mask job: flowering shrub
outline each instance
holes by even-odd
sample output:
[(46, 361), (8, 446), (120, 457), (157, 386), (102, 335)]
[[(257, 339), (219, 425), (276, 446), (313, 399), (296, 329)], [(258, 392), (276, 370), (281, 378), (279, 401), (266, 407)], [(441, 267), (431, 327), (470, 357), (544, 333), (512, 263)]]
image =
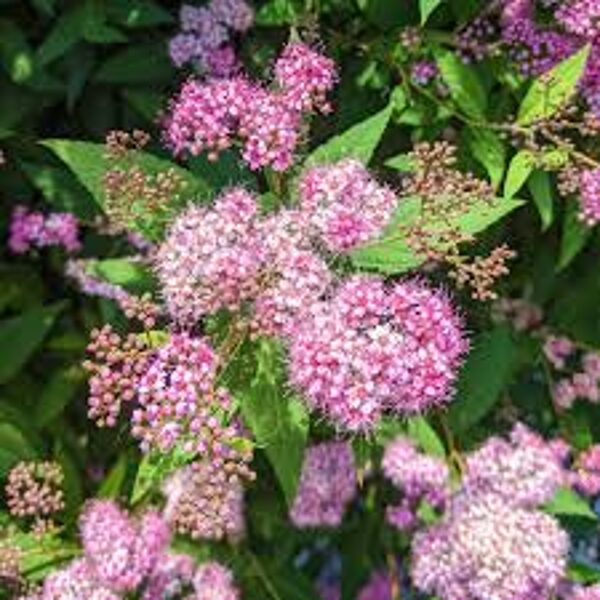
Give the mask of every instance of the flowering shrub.
[(5, 202), (0, 286), (0, 600), (319, 600), (583, 600), (600, 597), (600, 427), (600, 332), (596, 226), (600, 219), (600, 41), (600, 3), (589, 0), (412, 1), (212, 0), (174, 7), (161, 2), (86, 2), (66, 6), (57, 2), (5, 3), (0, 20), (0, 192)]

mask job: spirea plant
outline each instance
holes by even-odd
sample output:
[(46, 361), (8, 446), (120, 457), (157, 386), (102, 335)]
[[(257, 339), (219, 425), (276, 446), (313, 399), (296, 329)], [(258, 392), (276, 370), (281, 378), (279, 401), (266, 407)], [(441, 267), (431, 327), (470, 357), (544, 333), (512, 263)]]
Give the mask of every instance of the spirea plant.
[[(0, 268), (0, 599), (31, 600), (590, 600), (600, 598), (600, 407), (600, 325), (596, 226), (600, 219), (600, 3), (591, 0), (387, 1), (212, 0), (168, 9), (151, 0), (131, 4), (30, 2), (0, 21), (0, 62), (14, 84), (42, 97), (63, 80), (70, 115), (85, 86), (125, 84), (112, 101), (138, 109), (107, 119), (102, 143), (72, 122), (4, 122), (0, 111), (0, 192), (7, 200), (2, 223), (5, 241)], [(42, 42), (18, 29), (30, 9), (43, 13), (50, 32)], [(93, 42), (116, 54), (94, 72)], [(169, 68), (151, 77), (156, 52)]]

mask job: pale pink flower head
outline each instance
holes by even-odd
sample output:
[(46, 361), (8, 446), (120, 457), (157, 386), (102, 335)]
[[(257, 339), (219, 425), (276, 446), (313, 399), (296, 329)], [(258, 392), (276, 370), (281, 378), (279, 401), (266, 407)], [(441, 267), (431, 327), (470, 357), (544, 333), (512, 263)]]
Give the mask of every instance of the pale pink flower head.
[(600, 584), (596, 584), (588, 586), (582, 586), (580, 585), (574, 586), (572, 590), (567, 594), (564, 597), (565, 600), (600, 600)]
[(386, 512), (388, 521), (399, 529), (404, 530), (410, 529), (419, 524), (418, 511), (421, 501), (425, 501), (434, 508), (439, 510), (443, 509), (449, 495), (449, 469), (443, 460), (419, 452), (411, 441), (399, 436), (386, 447), (382, 463), (382, 468), (385, 475), (403, 495), (400, 504), (388, 507)]
[(600, 445), (594, 445), (582, 452), (578, 457), (571, 474), (571, 483), (578, 491), (587, 496), (592, 497), (600, 494)]
[(338, 526), (341, 522), (347, 507), (356, 494), (356, 472), (352, 450), (349, 444), (345, 442), (323, 442), (307, 449), (305, 456), (296, 497), (290, 512), (290, 518), (295, 525), (302, 528), (323, 526), (332, 527)]
[(441, 522), (417, 533), (413, 539), (411, 573), (414, 585), (421, 591), (436, 595), (443, 600), (546, 600), (552, 596), (564, 577), (569, 547), (569, 537), (552, 516), (538, 511), (517, 507), (497, 494), (482, 494), (475, 496), (467, 495), (456, 499)]
[(487, 440), (483, 446), (468, 456), (466, 460), (466, 469), (463, 479), (463, 488), (469, 494), (492, 493), (504, 498), (505, 502), (525, 507), (536, 507), (550, 500), (561, 485), (566, 484), (566, 473), (553, 448), (541, 438), (528, 431), (523, 431), (524, 426), (518, 424), (513, 431), (510, 440), (505, 440), (499, 437), (493, 437)]
[(155, 267), (170, 316), (178, 323), (191, 327), (206, 315), (213, 314), (222, 308), (236, 310), (244, 301), (253, 297), (257, 291), (257, 283), (262, 263), (261, 246), (256, 234), (257, 203), (254, 196), (242, 189), (234, 188), (221, 195), (211, 208), (191, 206), (177, 217), (157, 253)]
[(275, 63), (275, 76), (277, 83), (285, 98), (285, 102), (299, 112), (309, 112), (316, 110), (323, 112), (328, 112), (332, 109), (327, 101), (327, 93), (331, 91), (337, 82), (337, 72), (334, 61), (318, 52), (301, 42), (295, 42), (287, 45)]
[(316, 239), (328, 250), (334, 253), (347, 252), (380, 236), (392, 217), (398, 205), (396, 194), (390, 189), (377, 183), (362, 164), (354, 159), (345, 159), (334, 164), (314, 167), (304, 172), (299, 185), (300, 208), (306, 213)]
[(121, 595), (116, 593), (110, 588), (97, 580), (86, 559), (79, 559), (72, 562), (66, 567), (52, 573), (45, 579), (41, 594), (36, 600), (121, 600)]
[(560, 370), (564, 369), (567, 359), (572, 355), (575, 350), (575, 346), (571, 340), (567, 337), (549, 336), (544, 340), (543, 351), (545, 356), (555, 369)]
[(249, 29), (254, 24), (254, 12), (251, 6), (244, 0), (211, 0), (210, 9), (217, 20), (235, 31), (243, 32)]
[(199, 566), (194, 577), (193, 581), (195, 593), (194, 600), (239, 600), (240, 596), (239, 591), (234, 582), (233, 575), (230, 570), (215, 561), (205, 563)]

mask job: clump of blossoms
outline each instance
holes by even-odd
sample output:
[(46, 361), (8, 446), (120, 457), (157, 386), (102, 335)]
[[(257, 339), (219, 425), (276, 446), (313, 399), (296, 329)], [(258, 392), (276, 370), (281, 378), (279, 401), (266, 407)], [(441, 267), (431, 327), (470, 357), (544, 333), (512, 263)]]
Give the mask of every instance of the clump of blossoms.
[(13, 211), (10, 221), (8, 247), (14, 254), (22, 254), (33, 248), (41, 248), (53, 246), (59, 246), (71, 253), (79, 250), (81, 246), (79, 239), (79, 223), (76, 217), (70, 213), (52, 213), (45, 215), (36, 211), (29, 211), (25, 206), (17, 206)]
[(508, 502), (527, 508), (538, 506), (551, 499), (561, 485), (566, 484), (566, 473), (562, 464), (562, 457), (552, 445), (548, 444), (522, 425), (516, 425), (508, 440), (497, 437), (489, 438), (481, 448), (468, 455), (462, 482), (463, 491), (468, 495), (493, 494), (503, 498)]
[(194, 539), (207, 539), (220, 540), (226, 538), (233, 541), (240, 539), (245, 531), (243, 493), (243, 482), (253, 478), (253, 474), (244, 463), (231, 460), (214, 460), (197, 461), (177, 471), (168, 478), (162, 489), (167, 499), (164, 510), (164, 516), (177, 532), (188, 535)]
[(433, 508), (439, 511), (443, 511), (449, 494), (449, 469), (443, 460), (420, 453), (410, 440), (401, 437), (396, 439), (386, 447), (382, 463), (382, 469), (385, 475), (402, 493), (402, 498), (400, 504), (387, 507), (386, 514), (388, 522), (401, 530), (409, 530), (420, 524), (418, 510), (422, 501), (426, 502)]
[(179, 17), (181, 31), (169, 41), (169, 52), (173, 62), (178, 68), (190, 62), (208, 77), (228, 77), (236, 73), (241, 67), (237, 59), (232, 37), (249, 29), (253, 25), (254, 12), (251, 6), (243, 0), (212, 0), (206, 6), (198, 7), (186, 4), (181, 6)]
[(9, 513), (16, 518), (30, 521), (35, 532), (42, 533), (54, 526), (53, 518), (65, 508), (63, 486), (64, 474), (59, 464), (52, 462), (33, 462), (20, 462), (10, 470), (5, 487), (5, 493), (6, 503)]
[(368, 581), (361, 589), (357, 597), (357, 600), (393, 600), (394, 597), (397, 597), (393, 590), (393, 583), (389, 573), (384, 570), (379, 570), (372, 573)]
[(449, 401), (461, 359), (468, 347), (461, 320), (445, 293), (429, 287), (419, 279), (406, 280), (389, 286), (379, 277), (354, 276), (339, 286), (330, 299), (315, 303), (297, 326), (289, 346), (289, 378), (293, 386), (302, 393), (310, 407), (324, 414), (338, 427), (350, 431), (363, 431), (373, 428), (384, 412), (405, 415), (421, 412)]
[(517, 598), (532, 598), (543, 600), (552, 597), (564, 576), (569, 546), (568, 536), (553, 517), (537, 510), (523, 508), (506, 501), (506, 497), (485, 493), (473, 495), (463, 492), (455, 495), (442, 521), (416, 534), (413, 540), (411, 574), (413, 582), (420, 590), (437, 595), (443, 600), (513, 600)]
[(362, 164), (354, 159), (346, 159), (330, 165), (318, 166), (307, 170), (302, 177), (299, 186), (300, 209), (306, 214), (311, 233), (319, 243), (332, 253), (343, 253), (366, 243), (378, 237), (391, 219), (398, 204), (398, 200), (394, 191), (377, 183)]
[(357, 478), (352, 449), (347, 442), (323, 442), (307, 449), (302, 468), (297, 494), (290, 511), (290, 518), (295, 526), (303, 528), (324, 526), (329, 527), (334, 527), (339, 525), (349, 504), (356, 494)]
[(86, 506), (80, 520), (80, 532), (84, 555), (46, 578), (40, 591), (26, 597), (31, 600), (53, 600), (67, 598), (102, 600), (123, 600), (134, 594), (142, 600), (162, 600), (173, 595), (184, 600), (205, 600), (212, 598), (234, 600), (239, 597), (230, 572), (216, 563), (206, 563), (196, 567), (191, 558), (185, 555), (170, 553), (171, 533), (166, 523), (156, 512), (148, 511), (135, 520), (111, 501), (95, 500)]
[(204, 82), (189, 80), (183, 86), (178, 96), (172, 101), (169, 112), (164, 122), (164, 140), (176, 155), (188, 154), (195, 156), (207, 151), (209, 159), (215, 159), (220, 152), (236, 144), (241, 145), (243, 160), (254, 170), (269, 166), (276, 171), (285, 171), (292, 165), (296, 149), (300, 140), (304, 114), (311, 111), (327, 112), (330, 108), (324, 97), (337, 81), (334, 62), (303, 44), (293, 43), (285, 48), (275, 65), (276, 80), (272, 89), (241, 76)]
[(581, 173), (579, 182), (580, 204), (580, 219), (589, 226), (593, 226), (600, 222), (600, 168), (592, 170), (586, 170)]

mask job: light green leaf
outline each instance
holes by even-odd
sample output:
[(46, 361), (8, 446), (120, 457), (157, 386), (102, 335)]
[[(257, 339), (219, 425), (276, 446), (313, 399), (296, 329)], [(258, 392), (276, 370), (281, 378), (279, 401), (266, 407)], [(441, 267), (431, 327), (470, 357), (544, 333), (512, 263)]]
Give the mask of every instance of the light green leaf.
[(457, 387), (457, 391), (448, 412), (448, 421), (453, 432), (458, 433), (466, 431), (487, 415), (493, 408), (512, 379), (518, 362), (516, 344), (508, 327), (502, 326), (480, 334), (472, 340), (472, 348), (461, 370)]
[(509, 199), (514, 197), (525, 183), (535, 167), (535, 156), (529, 151), (525, 150), (521, 150), (514, 156), (510, 162), (504, 186), (504, 196)]
[(386, 160), (384, 164), (388, 167), (402, 172), (413, 172), (415, 169), (414, 161), (412, 159), (408, 154), (401, 154), (390, 158)]
[(12, 318), (0, 321), (0, 384), (6, 383), (21, 369), (42, 342), (54, 323), (55, 319), (65, 306), (64, 301), (50, 306), (34, 309)]
[(286, 396), (282, 369), (283, 355), (281, 347), (272, 341), (261, 339), (257, 352), (258, 366), (254, 380), (247, 391), (241, 396), (241, 411), (253, 434), (258, 445), (263, 447), (280, 483), (288, 505), (293, 503), (302, 466), (309, 422), (306, 408), (300, 400), (292, 396)]
[(393, 107), (389, 105), (383, 110), (351, 127), (342, 133), (332, 138), (314, 150), (305, 161), (305, 167), (310, 167), (318, 164), (335, 162), (342, 159), (351, 157), (356, 158), (367, 164), (370, 160), (381, 139), (390, 119)]
[(144, 455), (139, 465), (132, 491), (130, 500), (132, 504), (137, 504), (152, 492), (157, 492), (165, 478), (176, 470), (188, 464), (193, 460), (195, 455), (176, 447), (171, 451), (166, 453), (152, 452)]
[(546, 512), (556, 515), (586, 517), (597, 521), (598, 517), (590, 507), (588, 501), (582, 497), (570, 488), (563, 487), (558, 489), (554, 497), (543, 507)]
[[(401, 273), (417, 267), (425, 261), (425, 257), (416, 255), (405, 242), (404, 235), (398, 233), (399, 226), (406, 226), (418, 218), (421, 204), (419, 198), (411, 197), (402, 200), (394, 218), (381, 239), (371, 242), (351, 253), (352, 263), (357, 267), (363, 269), (373, 269), (385, 273), (392, 274)], [(514, 210), (524, 204), (522, 200), (515, 200), (497, 199), (494, 204), (479, 202), (466, 213), (456, 219), (454, 223), (465, 233), (476, 234), (482, 231)]]
[(122, 286), (134, 292), (144, 292), (151, 289), (153, 282), (151, 273), (146, 265), (139, 262), (133, 262), (125, 258), (117, 258), (113, 259), (95, 260), (89, 262), (89, 271), (95, 276), (116, 285)]
[[(109, 161), (105, 156), (105, 148), (103, 144), (63, 139), (51, 139), (40, 142), (54, 152), (70, 169), (84, 186), (91, 194), (100, 207), (103, 207), (105, 196), (103, 186), (103, 180), (107, 171), (115, 166), (114, 161)], [(131, 159), (137, 165), (148, 175), (155, 175), (171, 169), (186, 183), (185, 198), (191, 199), (200, 196), (208, 196), (210, 189), (201, 179), (170, 161), (145, 152), (131, 152)]]
[(261, 26), (278, 26), (292, 24), (296, 22), (301, 8), (295, 0), (269, 0), (258, 9), (255, 19), (256, 25)]
[(45, 385), (40, 396), (36, 402), (33, 415), (33, 422), (37, 428), (41, 428), (47, 425), (63, 411), (67, 404), (71, 401), (86, 378), (85, 372), (77, 365), (55, 371)]
[(419, 0), (420, 13), (421, 17), (421, 25), (424, 25), (427, 21), (429, 17), (433, 12), (442, 2), (442, 0)]
[(117, 499), (119, 496), (126, 478), (129, 465), (129, 457), (127, 451), (123, 451), (119, 456), (117, 460), (104, 479), (97, 493), (97, 497)]
[(442, 76), (450, 91), (451, 96), (458, 106), (469, 116), (479, 118), (484, 117), (487, 106), (487, 95), (473, 66), (466, 65), (454, 52), (439, 49), (435, 54), (437, 64)]
[(5, 69), (12, 80), (17, 84), (21, 84), (31, 79), (34, 74), (35, 66), (33, 54), (23, 33), (16, 24), (9, 20), (5, 19), (0, 19), (0, 62)]
[(408, 436), (417, 443), (422, 450), (428, 454), (442, 458), (446, 456), (445, 448), (443, 443), (436, 432), (424, 417), (419, 416), (408, 419), (407, 428)]
[(577, 203), (572, 200), (567, 203), (563, 221), (563, 225), (559, 257), (557, 265), (557, 270), (559, 271), (567, 267), (584, 248), (591, 235), (591, 228), (585, 225), (579, 218), (579, 209)]
[(485, 168), (495, 189), (497, 189), (503, 177), (506, 164), (506, 148), (504, 143), (496, 133), (490, 130), (482, 128), (467, 128), (467, 142), (472, 153), (475, 159), (479, 161)]
[(528, 125), (542, 119), (549, 118), (570, 100), (576, 92), (577, 85), (584, 71), (590, 49), (589, 43), (577, 52), (557, 65), (553, 69), (537, 78), (530, 87), (523, 100), (519, 109), (517, 121), (518, 125)]
[(542, 229), (545, 230), (552, 224), (554, 216), (554, 194), (551, 180), (549, 174), (540, 170), (535, 170), (530, 176), (528, 180), (528, 187), (532, 195), (540, 216), (542, 223)]

